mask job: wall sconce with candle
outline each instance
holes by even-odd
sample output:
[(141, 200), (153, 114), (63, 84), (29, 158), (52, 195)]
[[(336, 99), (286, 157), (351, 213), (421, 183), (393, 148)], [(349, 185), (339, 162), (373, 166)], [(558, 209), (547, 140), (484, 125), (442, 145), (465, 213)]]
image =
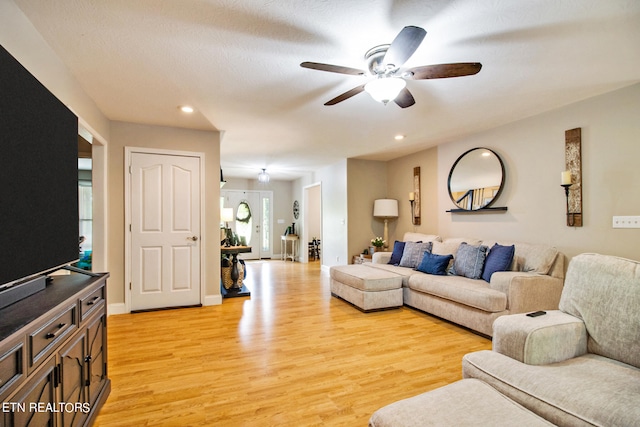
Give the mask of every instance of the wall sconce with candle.
[(412, 219), (412, 225), (421, 225), (420, 202), (420, 167), (415, 167), (413, 173), (413, 187), (414, 191), (409, 193), (409, 200), (411, 205)]
[(567, 170), (563, 171), (561, 175), (561, 186), (565, 189), (566, 203), (566, 218), (567, 226), (574, 227), (582, 227), (583, 220), (582, 215), (582, 181), (581, 158), (581, 127), (565, 131), (565, 165)]

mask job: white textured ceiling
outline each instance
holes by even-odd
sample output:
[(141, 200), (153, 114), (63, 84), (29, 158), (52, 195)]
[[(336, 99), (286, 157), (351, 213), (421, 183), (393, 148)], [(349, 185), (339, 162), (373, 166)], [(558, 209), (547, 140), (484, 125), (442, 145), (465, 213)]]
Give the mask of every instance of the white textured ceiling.
[[(222, 131), (221, 160), (226, 176), (253, 177), (264, 167), (275, 178), (288, 179), (346, 157), (387, 160), (558, 107), (640, 81), (640, 0), (179, 0), (14, 0), (110, 120)], [(362, 55), (371, 47), (390, 42), (406, 24), (426, 28), (427, 36), (406, 65), (411, 66), (454, 62), (482, 62), (481, 73), (467, 77), (407, 82), (417, 104), (407, 109), (376, 103), (365, 92), (334, 106), (323, 106), (324, 102), (364, 82), (367, 78), (303, 69), (298, 65), (305, 60), (366, 69)], [(176, 108), (187, 103), (198, 111), (187, 117)], [(397, 133), (408, 136), (401, 143), (392, 139)]]

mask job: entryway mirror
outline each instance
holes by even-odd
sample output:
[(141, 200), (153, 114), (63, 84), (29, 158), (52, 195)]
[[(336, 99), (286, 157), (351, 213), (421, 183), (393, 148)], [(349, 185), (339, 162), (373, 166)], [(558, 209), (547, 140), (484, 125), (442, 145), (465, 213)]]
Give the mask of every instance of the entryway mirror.
[(487, 208), (496, 200), (503, 188), (505, 176), (504, 164), (498, 154), (489, 149), (480, 147), (469, 150), (462, 154), (453, 165), (450, 171), (448, 179), (448, 190), (450, 198), (460, 210), (471, 211)]

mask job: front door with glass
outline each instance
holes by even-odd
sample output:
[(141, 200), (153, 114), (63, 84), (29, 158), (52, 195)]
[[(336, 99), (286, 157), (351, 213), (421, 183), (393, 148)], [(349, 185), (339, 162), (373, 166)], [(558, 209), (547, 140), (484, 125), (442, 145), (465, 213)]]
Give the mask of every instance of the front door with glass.
[(241, 254), (240, 258), (247, 259), (253, 259), (270, 258), (272, 255), (271, 228), (272, 230), (272, 191), (228, 190), (223, 190), (221, 193), (221, 207), (233, 209), (233, 221), (229, 223), (229, 227), (238, 235), (239, 240), (252, 248), (250, 253)]

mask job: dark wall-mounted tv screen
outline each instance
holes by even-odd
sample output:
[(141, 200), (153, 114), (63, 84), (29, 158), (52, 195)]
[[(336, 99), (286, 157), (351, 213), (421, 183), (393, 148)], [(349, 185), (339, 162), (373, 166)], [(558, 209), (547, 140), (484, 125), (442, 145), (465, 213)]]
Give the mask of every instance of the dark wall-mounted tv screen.
[(48, 271), (77, 260), (79, 256), (78, 187), (77, 159), (78, 155), (78, 128), (77, 117), (0, 45), (0, 289), (23, 278)]

